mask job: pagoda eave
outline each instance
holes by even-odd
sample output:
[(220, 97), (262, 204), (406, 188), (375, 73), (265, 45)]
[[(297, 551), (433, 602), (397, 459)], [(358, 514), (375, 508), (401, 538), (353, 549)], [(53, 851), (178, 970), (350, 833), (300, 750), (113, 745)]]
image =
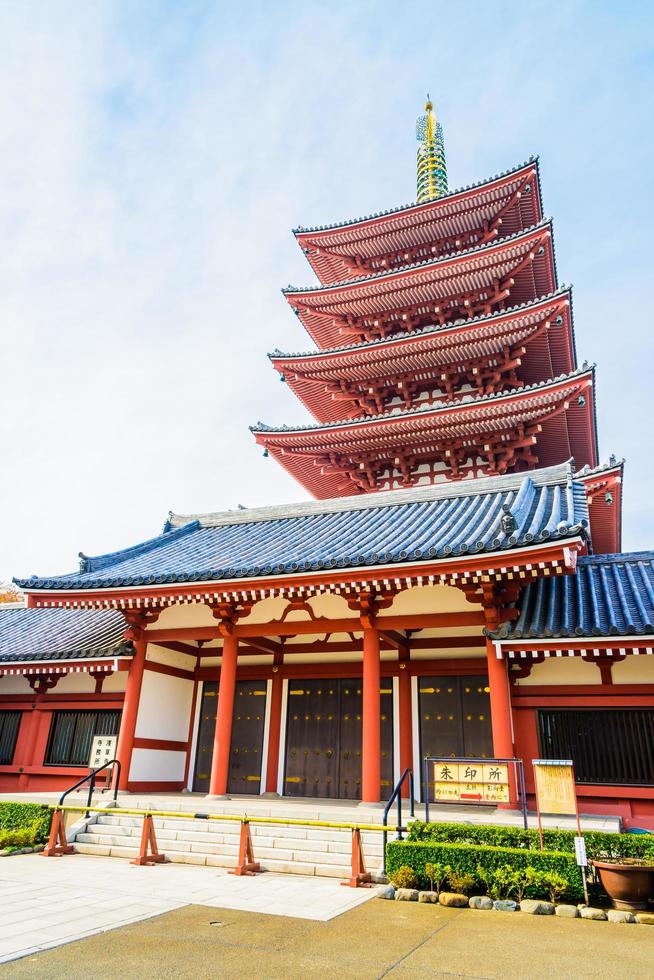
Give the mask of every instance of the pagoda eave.
[(596, 467), (592, 469), (583, 469), (575, 474), (575, 479), (583, 482), (588, 502), (593, 550), (597, 554), (608, 554), (620, 552), (622, 545), (622, 493), (624, 461), (620, 460), (612, 464)]
[(554, 292), (557, 286), (551, 222), (544, 223), (498, 243), (468, 250), (454, 256), (407, 267), (398, 271), (369, 276), (331, 286), (284, 290), (285, 297), (317, 345), (322, 348), (332, 348), (359, 341), (377, 339), (396, 332), (490, 314), (504, 308), (530, 302)]
[(511, 468), (526, 469), (557, 464), (572, 456), (580, 464), (596, 465), (597, 458), (592, 369), (566, 378), (509, 393), (415, 411), (390, 413), (382, 416), (302, 429), (271, 429), (261, 426), (253, 429), (256, 440), (315, 497), (361, 493), (506, 472)]
[(490, 394), (521, 383), (530, 384), (572, 372), (575, 368), (571, 316), (571, 299), (569, 289), (560, 293), (506, 312), (442, 327), (395, 335), (390, 338), (338, 349), (298, 355), (272, 355), (272, 364), (318, 422), (332, 422), (341, 418), (371, 415), (395, 407), (417, 407), (420, 403), (452, 401), (469, 394)]
[(333, 283), (456, 250), (510, 235), (536, 224), (543, 218), (537, 160), (533, 160), (481, 184), (450, 193), (430, 202), (398, 208), (385, 213), (321, 228), (296, 229), (297, 241), (322, 284)]

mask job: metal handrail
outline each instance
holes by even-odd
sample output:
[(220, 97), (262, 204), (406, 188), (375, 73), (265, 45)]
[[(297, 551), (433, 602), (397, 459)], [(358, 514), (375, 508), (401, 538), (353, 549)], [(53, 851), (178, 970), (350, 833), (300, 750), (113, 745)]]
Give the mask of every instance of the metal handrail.
[[(91, 807), (91, 803), (97, 774), (112, 766), (117, 766), (117, 777), (114, 781), (113, 794), (114, 804), (117, 800), (118, 787), (120, 783), (121, 769), (121, 762), (117, 759), (112, 759), (101, 766), (92, 770), (86, 775), (62, 794), (55, 809), (61, 809), (64, 800), (66, 796), (90, 780), (89, 790), (86, 809), (86, 817), (88, 818)], [(74, 808), (81, 810), (84, 808)]]
[[(401, 789), (408, 775), (409, 783), (410, 813), (410, 817), (415, 817), (414, 782), (414, 778), (412, 768), (406, 768), (397, 782), (389, 799), (385, 807), (382, 822), (384, 827), (387, 828), (387, 822), (388, 814), (396, 798), (397, 800), (397, 839), (402, 840)], [(386, 855), (387, 831), (384, 829), (383, 846), (382, 873), (385, 873), (386, 867)]]

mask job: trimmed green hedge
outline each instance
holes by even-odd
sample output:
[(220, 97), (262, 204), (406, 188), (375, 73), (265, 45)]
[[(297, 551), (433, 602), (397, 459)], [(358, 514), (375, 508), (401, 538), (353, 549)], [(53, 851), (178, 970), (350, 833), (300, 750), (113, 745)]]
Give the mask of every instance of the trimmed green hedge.
[(472, 875), (478, 888), (485, 893), (485, 887), (478, 879), (477, 866), (481, 865), (487, 872), (508, 865), (515, 869), (529, 867), (544, 872), (557, 872), (569, 882), (567, 897), (575, 901), (583, 900), (583, 887), (581, 875), (573, 854), (547, 850), (543, 851), (523, 848), (482, 846), (459, 843), (439, 843), (432, 841), (403, 840), (390, 842), (387, 846), (387, 873), (391, 873), (404, 865), (411, 867), (419, 879), (421, 888), (430, 888), (425, 872), (425, 865), (430, 862), (437, 862), (451, 866), (455, 871)]
[[(425, 841), (483, 846), (536, 850), (540, 850), (539, 835), (536, 829), (525, 830), (514, 826), (493, 826), (451, 823), (426, 823), (418, 821), (411, 824), (407, 839), (411, 841)], [(583, 831), (589, 858), (616, 857), (644, 857), (654, 859), (654, 835), (641, 835), (592, 831)], [(557, 829), (543, 829), (543, 841), (545, 849), (574, 854), (574, 838), (577, 832)]]
[(8, 847), (15, 846), (35, 846), (46, 841), (49, 835), (52, 818), (52, 811), (49, 807), (39, 804), (8, 801), (0, 801), (0, 840), (7, 839), (12, 840), (12, 833), (17, 833), (22, 841), (25, 835), (30, 838), (21, 844), (8, 843), (0, 846)]

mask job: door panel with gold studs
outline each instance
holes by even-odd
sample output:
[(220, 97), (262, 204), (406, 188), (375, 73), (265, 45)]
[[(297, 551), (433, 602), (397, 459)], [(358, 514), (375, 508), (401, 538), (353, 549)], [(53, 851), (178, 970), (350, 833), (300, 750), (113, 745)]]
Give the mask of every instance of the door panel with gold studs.
[(193, 792), (209, 792), (218, 696), (218, 683), (214, 681), (206, 681), (203, 685), (194, 773)]
[(228, 783), (228, 794), (260, 794), (264, 724), (267, 690), (265, 681), (239, 681), (236, 685), (232, 726)]
[(418, 679), (420, 726), (421, 758), (426, 756), (479, 757), (492, 757), (492, 736), (488, 679), (485, 675), (456, 677), (458, 676), (422, 677)]
[[(290, 681), (288, 691), (286, 759), (284, 793), (291, 796), (349, 799), (361, 799), (362, 737), (362, 682), (360, 678), (323, 680)], [(392, 788), (393, 768), (392, 684), (388, 682), (381, 692), (381, 750), (382, 796)]]
[[(238, 794), (260, 794), (263, 735), (266, 701), (266, 681), (236, 681), (228, 779), (228, 792)], [(201, 706), (193, 786), (193, 790), (199, 792), (209, 792), (218, 699), (218, 681), (204, 682)]]

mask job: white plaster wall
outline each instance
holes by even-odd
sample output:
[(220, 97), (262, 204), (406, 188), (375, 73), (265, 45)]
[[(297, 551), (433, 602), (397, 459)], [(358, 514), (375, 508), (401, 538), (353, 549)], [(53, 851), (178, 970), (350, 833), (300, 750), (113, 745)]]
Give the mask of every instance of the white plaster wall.
[(462, 611), (471, 612), (480, 609), (468, 601), (463, 591), (454, 587), (442, 585), (418, 586), (400, 592), (395, 598), (391, 606), (380, 611), (378, 619), (382, 619), (386, 616)]
[(186, 759), (186, 753), (177, 751), (154, 750), (135, 748), (132, 755), (129, 777), (131, 781), (183, 781)]
[(51, 693), (56, 696), (63, 694), (76, 693), (92, 694), (95, 690), (95, 679), (88, 673), (83, 673), (72, 673), (62, 676)]
[(188, 670), (194, 670), (196, 663), (196, 656), (189, 654), (185, 654), (181, 652), (161, 647), (155, 644), (149, 643), (148, 645), (146, 659), (155, 662)]
[(188, 737), (193, 690), (194, 684), (192, 680), (179, 678), (145, 669), (144, 674), (135, 734), (137, 738), (165, 739), (175, 741), (186, 741)]
[(612, 677), (614, 684), (654, 684), (654, 655), (627, 655), (625, 660), (614, 663), (612, 670)]
[(156, 621), (150, 628), (156, 630), (161, 629), (189, 627), (217, 627), (217, 621), (213, 616), (211, 609), (204, 603), (193, 603), (171, 606), (163, 609)]
[(114, 672), (105, 678), (102, 689), (104, 693), (119, 693), (125, 691), (128, 677), (128, 671), (124, 670)]
[(0, 677), (0, 695), (5, 694), (28, 694), (33, 693), (31, 688), (26, 678), (21, 675), (8, 675)]
[(571, 657), (551, 657), (540, 663), (534, 665), (528, 677), (517, 680), (518, 686), (559, 685), (601, 685), (601, 675), (597, 666), (584, 660), (577, 656)]

